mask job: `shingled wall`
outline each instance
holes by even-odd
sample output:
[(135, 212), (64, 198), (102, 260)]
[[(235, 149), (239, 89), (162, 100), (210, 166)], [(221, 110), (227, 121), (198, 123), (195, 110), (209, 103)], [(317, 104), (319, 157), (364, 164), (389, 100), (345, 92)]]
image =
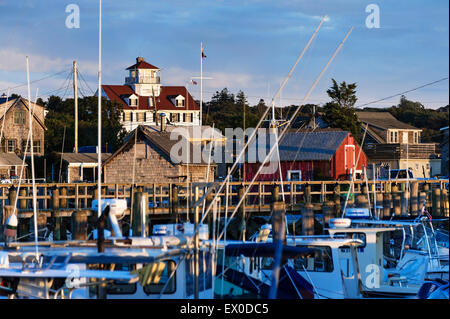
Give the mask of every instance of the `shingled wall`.
[[(135, 183), (156, 183), (181, 182), (185, 180), (177, 176), (186, 176), (186, 165), (172, 164), (167, 155), (162, 152), (157, 148), (143, 141), (139, 141), (136, 145), (135, 179)], [(105, 164), (103, 168), (104, 172), (104, 183), (132, 183), (133, 177), (133, 170), (134, 154), (135, 144), (127, 146), (119, 153)], [(201, 165), (195, 165), (191, 164), (189, 167), (189, 172), (192, 177), (193, 182), (206, 181), (206, 176), (207, 166)], [(211, 166), (210, 176), (210, 180), (214, 180), (214, 170)]]

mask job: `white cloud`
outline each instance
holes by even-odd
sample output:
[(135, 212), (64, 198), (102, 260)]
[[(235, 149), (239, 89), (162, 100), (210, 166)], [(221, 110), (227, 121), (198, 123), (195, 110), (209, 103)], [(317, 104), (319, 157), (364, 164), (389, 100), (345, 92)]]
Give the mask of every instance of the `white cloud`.
[[(68, 59), (56, 58), (30, 53), (32, 54), (28, 54), (30, 66), (30, 72), (57, 72), (69, 68), (72, 64), (74, 60)], [(5, 71), (26, 71), (26, 54), (19, 50), (14, 48), (12, 49), (0, 49), (0, 70)], [(91, 75), (97, 74), (98, 66), (96, 62), (86, 61), (80, 61), (77, 63), (81, 65), (84, 73)]]

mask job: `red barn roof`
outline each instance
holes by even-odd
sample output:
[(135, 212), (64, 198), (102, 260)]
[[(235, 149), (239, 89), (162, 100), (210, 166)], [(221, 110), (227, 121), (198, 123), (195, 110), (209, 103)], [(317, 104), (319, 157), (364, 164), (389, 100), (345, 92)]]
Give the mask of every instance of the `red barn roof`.
[[(156, 104), (158, 110), (193, 110), (197, 111), (201, 109), (184, 86), (161, 86), (160, 95), (155, 98)], [(138, 96), (138, 107), (131, 107), (123, 100), (133, 94), (137, 95), (130, 86), (124, 85), (101, 85), (104, 92), (110, 100), (121, 104), (125, 110), (154, 110), (154, 107), (149, 105), (149, 96)], [(174, 103), (174, 99), (179, 95), (183, 96), (186, 99), (184, 107), (177, 107)]]

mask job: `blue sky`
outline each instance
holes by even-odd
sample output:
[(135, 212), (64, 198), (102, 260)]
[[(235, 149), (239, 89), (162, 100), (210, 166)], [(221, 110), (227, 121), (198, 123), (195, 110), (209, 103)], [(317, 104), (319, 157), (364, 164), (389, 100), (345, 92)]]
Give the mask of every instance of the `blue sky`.
[[(328, 0), (281, 0), (275, 1), (253, 0), (196, 0), (121, 1), (103, 0), (103, 84), (123, 84), (126, 73), (125, 68), (134, 63), (137, 56), (144, 56), (146, 60), (162, 69), (162, 82), (166, 85), (187, 85), (191, 76), (198, 76), (200, 68), (200, 42), (203, 41), (207, 57), (204, 61), (204, 75), (214, 79), (204, 81), (204, 95), (206, 100), (217, 90), (227, 87), (233, 92), (242, 89), (249, 97), (250, 104), (273, 96), (322, 17), (327, 14), (328, 18), (282, 93), (277, 103), (283, 105), (298, 104), (351, 26), (355, 29), (309, 99), (313, 103), (324, 103), (328, 101), (326, 91), (334, 77), (338, 81), (357, 82), (358, 105), (398, 93), (449, 76), (449, 0), (402, 0), (398, 1)], [(8, 87), (22, 84), (26, 81), (25, 56), (30, 56), (31, 81), (62, 71), (66, 72), (32, 84), (33, 96), (37, 87), (44, 97), (52, 92), (68, 97), (73, 95), (66, 79), (73, 60), (78, 61), (80, 71), (90, 87), (95, 90), (98, 58), (98, 0), (0, 0), (0, 76), (0, 95)], [(408, 98), (419, 101), (431, 108), (447, 105), (449, 99), (448, 80), (407, 94)], [(66, 6), (73, 3), (80, 7), (80, 29), (66, 29)], [(380, 9), (380, 28), (367, 29), (365, 22), (368, 15), (365, 10), (368, 4), (377, 4)], [(399, 96), (371, 106), (380, 107), (398, 104)], [(188, 86), (195, 98), (199, 98), (199, 86)], [(26, 86), (13, 90), (26, 96)]]

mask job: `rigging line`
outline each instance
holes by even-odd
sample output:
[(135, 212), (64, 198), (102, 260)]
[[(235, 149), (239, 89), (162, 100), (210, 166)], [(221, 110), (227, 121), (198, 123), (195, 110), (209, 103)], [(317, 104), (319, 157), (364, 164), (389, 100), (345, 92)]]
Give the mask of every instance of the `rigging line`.
[[(270, 111), (270, 107), (267, 107), (257, 124), (254, 130), (248, 139), (246, 143), (237, 157), (224, 181), (222, 183), (216, 195), (213, 200), (217, 200), (216, 199), (226, 183), (230, 178), (230, 176), (236, 168), (239, 162), (256, 135), (257, 130), (262, 124)], [(273, 103), (276, 99), (290, 78), (293, 72), (312, 42), (327, 16), (325, 15), (322, 19), (320, 23), (310, 38), (308, 42), (298, 57), (295, 63), (291, 68), (288, 74), (284, 80), (281, 86), (276, 93), (269, 105)], [(212, 201), (208, 207), (203, 218), (201, 219), (200, 223), (202, 223), (204, 219), (212, 208)]]
[(85, 79), (83, 75), (81, 73), (77, 67), (77, 73), (82, 80), (85, 84), (87, 88), (91, 91), (93, 95), (95, 94), (94, 90), (90, 87), (88, 83)]
[[(353, 30), (353, 26), (351, 28), (339, 45), (315, 81), (305, 96), (301, 104), (294, 113), (286, 126), (279, 136), (278, 141), (282, 139), (292, 122), (292, 119), (296, 117), (296, 116), (308, 99), (310, 95), (328, 68), (331, 63), (334, 59)], [(230, 218), (233, 218), (242, 203), (256, 179), (274, 150), (275, 149), (275, 145), (271, 147), (271, 148), (260, 167), (259, 167), (248, 188), (244, 193), (242, 197), (237, 204)], [(223, 231), (219, 237), (219, 239), (223, 235)]]
[(61, 98), (63, 101), (65, 97), (68, 92), (69, 88), (71, 88), (71, 86), (72, 88), (71, 81), (70, 79), (73, 74), (73, 70), (71, 73), (70, 71), (69, 78), (64, 94)]
[(367, 103), (360, 105), (359, 105), (354, 108), (360, 108), (360, 107), (375, 103), (383, 101), (394, 97), (408, 93), (425, 87), (441, 82), (448, 79), (448, 77), (446, 77), (441, 79), (425, 84), (420, 86), (403, 92), (386, 97), (378, 100)]
[[(31, 81), (30, 84), (33, 84), (38, 82), (55, 76), (63, 73), (67, 72), (67, 70), (63, 70), (63, 71), (58, 72), (44, 77), (36, 80)], [(27, 83), (23, 83), (25, 84), (16, 85), (18, 86), (10, 87), (9, 89), (13, 90), (14, 89), (22, 87), (27, 86)], [(9, 88), (3, 88), (4, 89), (0, 89), (0, 91), (4, 91), (5, 90)]]
[(71, 73), (69, 72), (65, 79), (62, 83), (62, 84), (58, 89), (50, 91), (43, 93), (40, 94), (43, 95), (49, 95), (51, 93), (57, 92), (64, 89), (65, 88), (65, 84), (67, 80), (68, 81), (70, 77)]

